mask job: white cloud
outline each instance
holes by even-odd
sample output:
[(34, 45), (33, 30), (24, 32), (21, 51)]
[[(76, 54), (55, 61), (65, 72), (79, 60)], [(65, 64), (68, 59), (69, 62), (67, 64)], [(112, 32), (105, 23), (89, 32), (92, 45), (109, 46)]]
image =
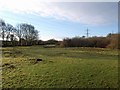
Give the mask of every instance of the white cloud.
[(83, 23), (81, 24), (95, 25), (99, 25), (107, 23), (110, 23), (116, 20), (117, 20), (117, 14), (116, 6), (113, 4), (100, 4), (100, 5), (97, 3), (78, 3), (62, 2), (57, 3), (47, 2), (42, 2), (39, 0), (0, 0), (0, 11), (8, 10), (9, 11), (17, 13), (25, 13), (38, 15), (44, 17), (50, 17), (62, 20), (68, 20), (74, 22)]

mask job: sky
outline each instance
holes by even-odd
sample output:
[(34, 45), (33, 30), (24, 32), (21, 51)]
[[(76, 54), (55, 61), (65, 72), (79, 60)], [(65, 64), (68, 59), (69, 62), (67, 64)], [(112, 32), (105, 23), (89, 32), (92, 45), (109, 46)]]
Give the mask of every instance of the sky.
[[(105, 36), (109, 33), (117, 33), (118, 31), (118, 4), (117, 0), (107, 0), (104, 2), (105, 0), (97, 0), (100, 2), (95, 2), (95, 0), (85, 0), (85, 2), (82, 2), (82, 0), (78, 0), (74, 1), (70, 0), (71, 1), (65, 0), (67, 1), (59, 0), (49, 0), (49, 2), (46, 0), (43, 1), (39, 0), (0, 0), (0, 18), (4, 20), (7, 23), (9, 23), (15, 26), (20, 23), (27, 23), (35, 26), (35, 27), (39, 32), (39, 39), (44, 40), (54, 39), (61, 40), (67, 37), (71, 38), (77, 36), (81, 36), (79, 37), (86, 36), (87, 27), (89, 31), (89, 37), (96, 36)], [(106, 2), (108, 1), (110, 1), (111, 2)]]

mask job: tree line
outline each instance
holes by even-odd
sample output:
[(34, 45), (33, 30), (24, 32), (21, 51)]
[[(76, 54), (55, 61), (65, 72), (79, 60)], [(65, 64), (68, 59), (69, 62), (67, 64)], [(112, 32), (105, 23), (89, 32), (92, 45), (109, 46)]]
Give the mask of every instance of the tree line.
[(65, 37), (62, 41), (54, 40), (56, 39), (52, 39), (45, 41), (39, 40), (38, 36), (39, 36), (38, 30), (36, 30), (34, 26), (30, 24), (24, 23), (19, 24), (15, 27), (12, 25), (5, 22), (4, 20), (0, 19), (0, 38), (2, 38), (2, 44), (3, 48), (5, 46), (22, 46), (39, 45), (47, 45), (52, 44), (57, 45), (61, 47), (92, 47), (105, 48), (120, 49), (120, 41), (119, 43), (120, 38), (120, 34), (111, 34), (111, 33), (109, 34), (105, 37), (96, 37), (98, 36), (86, 38), (84, 36), (82, 37), (66, 38)]
[(120, 49), (120, 40), (119, 42), (120, 38), (120, 34), (110, 34), (112, 33), (109, 34), (105, 37), (88, 37), (90, 38), (81, 37), (67, 38), (66, 38), (62, 41), (60, 45), (62, 46), (60, 47), (93, 47), (104, 48), (119, 49)]
[(23, 46), (21, 45), (32, 45), (35, 40), (38, 40), (38, 30), (36, 30), (34, 26), (30, 24), (24, 23), (19, 24), (15, 27), (12, 25), (7, 23), (6, 24), (4, 20), (0, 19), (0, 38), (2, 38), (3, 46), (8, 46), (11, 42), (11, 45), (17, 45), (15, 44)]

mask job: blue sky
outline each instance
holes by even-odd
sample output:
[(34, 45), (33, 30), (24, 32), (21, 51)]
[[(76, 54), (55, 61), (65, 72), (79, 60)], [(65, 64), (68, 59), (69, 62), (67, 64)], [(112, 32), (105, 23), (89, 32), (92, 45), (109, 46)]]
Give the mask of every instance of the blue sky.
[(61, 40), (66, 37), (83, 36), (83, 35), (86, 36), (86, 30), (88, 27), (90, 35), (88, 36), (106, 36), (107, 34), (112, 32), (117, 33), (118, 31), (118, 3), (116, 2), (41, 2), (38, 0), (29, 0), (13, 0), (7, 1), (9, 0), (3, 0), (5, 1), (0, 1), (0, 18), (2, 18), (6, 22), (11, 24), (14, 26), (15, 26), (20, 23), (26, 23), (34, 25), (39, 32), (39, 38), (43, 40), (46, 40), (54, 38), (55, 39)]

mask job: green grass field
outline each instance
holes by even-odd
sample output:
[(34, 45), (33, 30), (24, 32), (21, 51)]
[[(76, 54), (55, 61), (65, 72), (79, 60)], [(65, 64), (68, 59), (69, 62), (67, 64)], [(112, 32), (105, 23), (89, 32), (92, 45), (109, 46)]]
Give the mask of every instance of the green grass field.
[[(118, 86), (118, 51), (116, 50), (103, 49), (95, 48), (48, 48), (44, 48), (41, 46), (28, 46), (24, 47), (17, 47), (11, 48), (13, 47), (2, 48), (3, 57), (2, 62), (2, 87), (5, 88), (117, 88)], [(41, 60), (43, 61), (35, 62), (37, 61), (35, 60), (39, 58), (43, 59)]]

